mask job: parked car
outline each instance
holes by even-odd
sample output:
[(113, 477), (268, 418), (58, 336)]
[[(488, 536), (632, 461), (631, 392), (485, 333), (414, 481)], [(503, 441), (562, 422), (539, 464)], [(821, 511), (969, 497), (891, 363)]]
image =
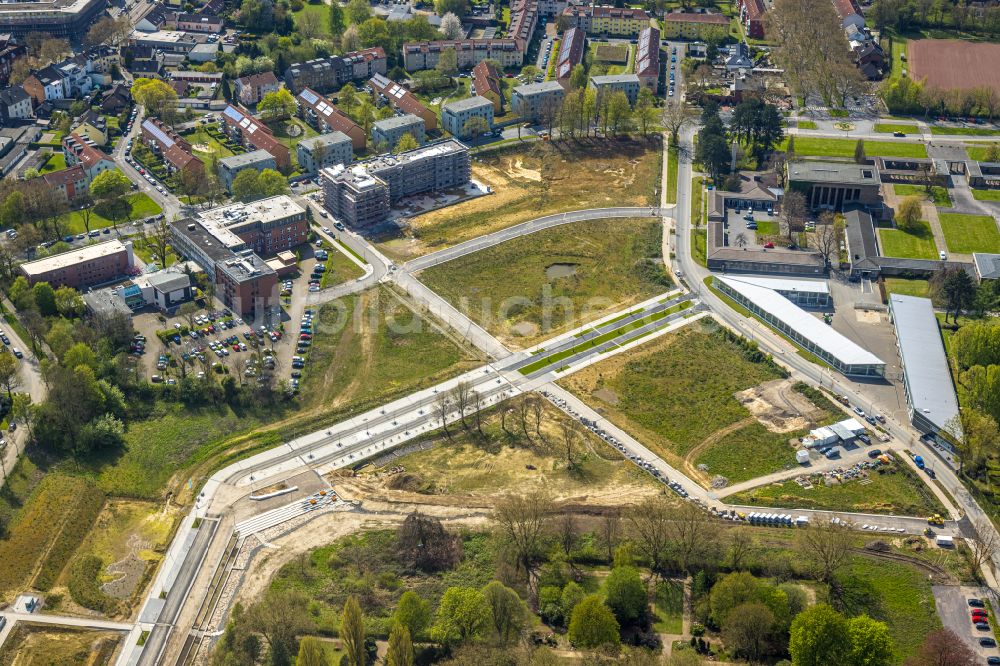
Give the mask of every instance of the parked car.
[(985, 606), (984, 602), (977, 598), (970, 598), (967, 600), (968, 606), (976, 608), (984, 608)]
[(875, 448), (877, 449), (873, 449), (868, 452), (868, 457), (874, 459), (882, 455), (882, 451), (883, 450)]
[(989, 637), (981, 637), (979, 640), (979, 644), (983, 647), (993, 648), (997, 646), (996, 642), (993, 638)]

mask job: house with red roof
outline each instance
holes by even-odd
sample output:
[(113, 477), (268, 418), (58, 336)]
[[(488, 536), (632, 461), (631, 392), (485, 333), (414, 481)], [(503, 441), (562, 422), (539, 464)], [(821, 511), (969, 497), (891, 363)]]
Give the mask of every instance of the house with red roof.
[(264, 150), (273, 156), (278, 167), (285, 174), (291, 169), (290, 150), (274, 136), (270, 128), (243, 108), (231, 104), (221, 113), (223, 129), (234, 139), (238, 141), (251, 150)]

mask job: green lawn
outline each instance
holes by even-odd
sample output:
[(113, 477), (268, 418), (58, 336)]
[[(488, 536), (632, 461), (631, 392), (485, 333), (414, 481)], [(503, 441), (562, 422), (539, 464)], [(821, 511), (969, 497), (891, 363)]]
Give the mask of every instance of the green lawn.
[(780, 225), (778, 221), (774, 220), (763, 220), (757, 222), (757, 235), (762, 236), (775, 236), (780, 234)]
[(996, 222), (991, 216), (949, 213), (942, 213), (940, 217), (942, 226), (949, 251), (958, 253), (969, 254), (974, 252), (991, 253), (1000, 253), (1000, 231), (998, 231)]
[(555, 227), (515, 239), (425, 270), (419, 279), (488, 330), (519, 346), (526, 346), (597, 318), (612, 311), (623, 309), (664, 291), (674, 284), (655, 260), (662, 257), (662, 226), (657, 220), (625, 218), (594, 220)]
[[(140, 192), (126, 195), (132, 206), (131, 213), (131, 220), (137, 220), (162, 213), (161, 207), (146, 194)], [(66, 228), (68, 233), (77, 234), (86, 232), (83, 214), (79, 211), (73, 211), (69, 217), (69, 221)], [(101, 216), (94, 208), (90, 220), (90, 230), (99, 229), (113, 225), (112, 221)], [(123, 220), (118, 223), (122, 225), (127, 222)]]
[(707, 267), (707, 236), (705, 228), (691, 230), (691, 250), (692, 256), (697, 263), (703, 267)]
[(678, 181), (678, 151), (676, 147), (670, 147), (668, 150), (668, 171), (666, 199), (666, 203), (676, 203), (677, 199)]
[(921, 220), (918, 224), (918, 228), (911, 231), (905, 231), (901, 229), (878, 229), (882, 250), (885, 256), (905, 258), (928, 259), (938, 259), (938, 253), (929, 223)]
[[(795, 141), (795, 151), (798, 155), (807, 156), (832, 157), (848, 157), (853, 158), (857, 139), (849, 138), (841, 139), (800, 136), (796, 136)], [(892, 142), (888, 141), (865, 141), (865, 151), (868, 156), (903, 157), (926, 158), (927, 154), (925, 146), (920, 143)], [(788, 138), (779, 145), (780, 150), (786, 150)]]
[(683, 582), (674, 580), (664, 580), (657, 584), (653, 607), (654, 619), (654, 628), (658, 633), (677, 634), (682, 633), (683, 613)]
[(882, 133), (889, 133), (900, 132), (908, 134), (918, 133), (919, 129), (918, 126), (910, 124), (894, 123), (877, 123), (874, 128), (875, 132)]
[[(214, 154), (217, 158), (222, 159), (235, 155), (233, 150), (224, 145), (204, 128), (200, 128), (192, 132), (184, 135), (184, 137), (194, 148), (194, 153), (199, 157), (206, 159), (210, 159)], [(202, 148), (207, 148), (207, 150), (202, 150)]]
[(325, 4), (311, 4), (307, 2), (300, 11), (292, 12), (293, 18), (298, 22), (304, 15), (311, 14), (317, 15), (316, 21), (319, 26), (319, 35), (331, 35), (329, 24), (329, 5)]
[(691, 219), (692, 227), (697, 227), (701, 225), (704, 220), (704, 183), (705, 179), (702, 177), (694, 177), (692, 180), (692, 186)]
[(973, 189), (973, 195), (976, 200), (987, 201), (1000, 201), (1000, 190), (989, 190)]
[(563, 379), (560, 383), (604, 412), (611, 420), (639, 438), (653, 450), (667, 455), (682, 456), (712, 433), (746, 417), (748, 412), (733, 394), (782, 375), (778, 368), (766, 361), (754, 361), (746, 349), (712, 324), (696, 323), (611, 359), (593, 365)]
[(814, 121), (806, 120), (798, 120), (796, 123), (798, 129), (815, 130), (819, 127), (817, 125)]
[[(945, 512), (939, 501), (923, 482), (904, 464), (898, 462), (889, 466), (869, 472), (869, 483), (863, 483), (859, 480), (848, 480), (830, 486), (826, 486), (821, 475), (811, 475), (812, 488), (805, 489), (793, 480), (770, 484), (727, 497), (727, 501), (739, 504), (883, 514), (912, 515), (921, 516)], [(808, 468), (803, 468), (803, 474), (809, 474)]]
[(67, 168), (65, 157), (62, 152), (52, 152), (46, 162), (39, 171), (39, 173), (43, 174), (62, 170)]
[(977, 136), (993, 136), (1000, 135), (1000, 130), (976, 127), (963, 127), (955, 128), (932, 126), (931, 131), (932, 135), (954, 135)]
[(352, 261), (340, 251), (332, 247), (328, 252), (329, 259), (325, 262), (326, 269), (321, 280), (321, 287), (324, 288), (337, 285), (361, 276), (364, 272), (356, 263)]
[(988, 161), (987, 153), (990, 147), (990, 144), (979, 142), (975, 143), (966, 143), (966, 151), (969, 158), (978, 161)]
[(893, 187), (896, 194), (901, 197), (910, 196), (919, 196), (933, 200), (935, 206), (947, 208), (951, 206), (952, 204), (947, 188), (940, 186), (932, 186), (929, 195), (923, 185), (917, 185), (895, 184)]
[(694, 461), (696, 465), (706, 465), (709, 476), (722, 475), (734, 483), (744, 481), (795, 466), (795, 450), (789, 445), (789, 438), (805, 434), (805, 432), (773, 433), (761, 424), (755, 422), (723, 438), (703, 451)]
[(926, 298), (929, 297), (929, 280), (921, 279), (889, 278), (885, 278), (885, 288), (888, 293), (900, 294)]

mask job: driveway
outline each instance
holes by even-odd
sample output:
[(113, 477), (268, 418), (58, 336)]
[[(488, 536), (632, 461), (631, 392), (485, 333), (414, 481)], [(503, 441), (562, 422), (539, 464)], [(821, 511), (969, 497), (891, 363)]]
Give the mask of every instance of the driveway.
[(945, 627), (952, 630), (975, 651), (980, 658), (979, 663), (984, 663), (987, 656), (1000, 656), (1000, 651), (996, 648), (984, 648), (979, 645), (979, 638), (988, 636), (996, 638), (992, 631), (979, 631), (972, 625), (970, 610), (966, 600), (971, 597), (977, 597), (989, 603), (988, 589), (966, 586), (933, 586), (932, 590), (935, 600), (937, 611)]

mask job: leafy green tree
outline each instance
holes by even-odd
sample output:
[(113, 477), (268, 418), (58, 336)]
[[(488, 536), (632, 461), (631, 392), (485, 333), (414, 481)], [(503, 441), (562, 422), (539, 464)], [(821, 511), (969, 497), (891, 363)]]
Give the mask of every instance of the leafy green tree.
[(89, 346), (84, 343), (80, 342), (72, 345), (63, 355), (62, 362), (65, 367), (74, 370), (82, 366), (89, 368), (92, 372), (96, 372), (98, 368), (98, 361), (96, 356)]
[(0, 205), (0, 226), (7, 228), (15, 228), (23, 224), (26, 220), (26, 212), (25, 195), (21, 192), (16, 190), (9, 193)]
[(350, 114), (355, 106), (358, 104), (357, 93), (356, 89), (353, 84), (347, 83), (342, 87), (338, 93), (337, 100), (338, 104), (343, 108), (346, 113)]
[(386, 656), (385, 660), (386, 666), (413, 666), (414, 660), (413, 647), (409, 630), (403, 625), (397, 623), (393, 625), (390, 631)]
[(437, 612), (436, 621), (432, 629), (434, 639), (447, 645), (458, 644), (477, 639), (482, 636), (490, 620), (490, 609), (483, 593), (474, 588), (464, 587), (449, 587), (442, 597)]
[(515, 591), (505, 586), (498, 581), (492, 581), (483, 588), (482, 592), (489, 610), (489, 615), (495, 634), (500, 645), (506, 645), (516, 638), (525, 627), (527, 615), (527, 609), (522, 601)]
[(371, 8), (367, 0), (351, 0), (347, 6), (346, 12), (351, 24), (360, 24), (371, 18)]
[(293, 655), (297, 654), (297, 636), (305, 634), (314, 629), (314, 624), (308, 611), (309, 601), (301, 591), (269, 589), (261, 599), (247, 610), (246, 615), (247, 629), (261, 635), (269, 649), (271, 664), (282, 664), (289, 663)]
[(18, 310), (35, 309), (34, 299), (32, 290), (26, 278), (23, 275), (16, 278), (7, 291), (8, 297)]
[(396, 145), (394, 152), (398, 154), (401, 153), (418, 148), (419, 144), (411, 133), (407, 132), (400, 138)]
[(387, 50), (392, 49), (392, 41), (387, 23), (384, 19), (378, 18), (369, 18), (357, 26), (357, 34), (362, 46), (366, 48), (380, 46)]
[(850, 637), (851, 650), (849, 663), (853, 666), (887, 666), (893, 662), (893, 642), (887, 624), (873, 619), (865, 614), (847, 620), (847, 630)]
[(560, 605), (562, 609), (564, 617), (569, 618), (576, 605), (586, 597), (586, 593), (582, 587), (574, 581), (569, 581), (563, 588), (560, 599)]
[(337, 1), (331, 1), (329, 8), (329, 25), (331, 34), (335, 37), (339, 37), (344, 31), (346, 27), (344, 10)]
[(455, 76), (458, 72), (457, 53), (453, 47), (448, 47), (441, 51), (436, 67), (437, 71), (444, 76), (450, 77)]
[(367, 652), (365, 648), (365, 627), (363, 614), (356, 596), (351, 595), (345, 603), (342, 614), (340, 636), (344, 645), (349, 666), (367, 666)]
[(48, 282), (37, 282), (32, 289), (35, 303), (40, 313), (44, 316), (51, 316), (57, 313), (55, 291)]
[(859, 138), (855, 144), (854, 157), (855, 162), (859, 164), (864, 164), (867, 160), (865, 149), (865, 144), (863, 139)]
[(588, 77), (586, 69), (582, 63), (574, 66), (571, 71), (570, 76), (570, 87), (575, 90), (583, 89), (587, 87), (588, 83)]
[(272, 121), (284, 119), (291, 117), (296, 112), (297, 106), (296, 102), (290, 91), (284, 87), (278, 90), (265, 93), (263, 97), (257, 106), (257, 110), (261, 117), (266, 121)]
[(300, 640), (299, 649), (296, 661), (296, 666), (329, 666), (329, 662), (318, 639), (307, 637)]
[(13, 402), (13, 392), (20, 384), (18, 363), (12, 353), (0, 353), (0, 385), (7, 393), (8, 400)]
[[(161, 80), (140, 77), (134, 80), (130, 91), (135, 102), (145, 108), (147, 115), (158, 117), (170, 123), (176, 113), (178, 96), (174, 89)], [(100, 198), (98, 194), (94, 194), (95, 198)]]
[(97, 202), (96, 206), (99, 214), (112, 221), (116, 229), (119, 222), (125, 220), (131, 213), (131, 204), (125, 195), (130, 191), (132, 185), (126, 176), (116, 169), (100, 172), (93, 180), (90, 187), (90, 194)]
[(946, 308), (945, 322), (947, 323), (949, 314), (953, 315), (956, 321), (961, 314), (970, 307), (975, 296), (976, 286), (972, 279), (966, 271), (960, 268), (944, 271), (942, 276), (935, 276), (941, 280), (941, 290), (944, 297)]
[(67, 286), (61, 286), (54, 292), (55, 304), (58, 313), (62, 316), (68, 318), (75, 318), (80, 316), (84, 313), (86, 306), (79, 292), (71, 287)]
[(648, 603), (647, 595), (638, 570), (633, 567), (617, 567), (611, 571), (605, 582), (605, 602), (614, 614), (620, 626), (626, 626), (637, 623), (644, 616)]
[(918, 227), (922, 214), (922, 200), (920, 196), (912, 195), (903, 198), (900, 202), (895, 215), (895, 220), (898, 228), (904, 231), (911, 232), (915, 231)]
[(262, 197), (271, 197), (289, 193), (289, 188), (287, 178), (277, 171), (270, 169), (264, 169), (259, 173), (258, 184), (259, 192)]
[(768, 647), (775, 624), (774, 614), (763, 603), (753, 602), (740, 605), (733, 609), (727, 616), (727, 621), (722, 627), (726, 648), (738, 656), (746, 658), (752, 663), (757, 663), (769, 652)]
[(848, 663), (851, 648), (847, 622), (842, 615), (826, 604), (819, 604), (800, 613), (792, 622), (790, 634), (789, 649), (794, 666), (823, 666)]
[(430, 624), (431, 616), (430, 605), (415, 591), (407, 590), (400, 598), (393, 616), (393, 621), (406, 627), (411, 638), (419, 639)]
[(606, 606), (598, 595), (588, 595), (574, 607), (568, 626), (568, 636), (571, 643), (578, 648), (591, 649), (606, 646), (616, 646), (620, 644), (619, 625), (610, 609)]

